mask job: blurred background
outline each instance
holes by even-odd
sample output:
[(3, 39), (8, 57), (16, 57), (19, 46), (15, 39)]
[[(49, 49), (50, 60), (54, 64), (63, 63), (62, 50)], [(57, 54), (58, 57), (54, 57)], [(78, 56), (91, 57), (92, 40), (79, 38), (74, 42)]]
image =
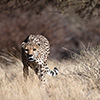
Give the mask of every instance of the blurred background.
[[(0, 0), (0, 50), (11, 52), (14, 54), (18, 51), (20, 52), (21, 50), (21, 44), (24, 39), (30, 34), (41, 34), (47, 37), (50, 42), (51, 48), (51, 52), (50, 57), (56, 59), (60, 60), (63, 59), (69, 59), (70, 57), (70, 51), (78, 53), (80, 53), (81, 48), (84, 46), (89, 46), (87, 45), (95, 46), (99, 45), (100, 41), (100, 1), (98, 0)], [(67, 50), (63, 49), (66, 48)]]

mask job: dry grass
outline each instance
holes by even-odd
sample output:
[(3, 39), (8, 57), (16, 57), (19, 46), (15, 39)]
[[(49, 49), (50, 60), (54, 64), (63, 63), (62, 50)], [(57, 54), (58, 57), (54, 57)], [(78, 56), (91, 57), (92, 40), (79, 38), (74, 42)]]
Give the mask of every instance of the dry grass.
[(30, 76), (27, 82), (25, 83), (22, 76), (22, 68), (23, 66), (21, 60), (11, 55), (5, 53), (1, 53), (0, 56), (0, 100), (98, 100), (100, 99), (99, 88), (99, 73), (100, 69), (99, 60), (99, 50), (97, 49), (83, 49), (80, 55), (74, 55), (75, 60), (66, 61), (64, 60), (60, 62), (56, 60), (49, 59), (48, 64), (49, 65), (51, 69), (56, 66), (59, 70), (60, 72), (58, 76), (56, 77), (54, 77), (46, 76), (46, 89), (45, 93), (40, 87), (40, 83), (37, 77), (31, 69), (30, 70)]

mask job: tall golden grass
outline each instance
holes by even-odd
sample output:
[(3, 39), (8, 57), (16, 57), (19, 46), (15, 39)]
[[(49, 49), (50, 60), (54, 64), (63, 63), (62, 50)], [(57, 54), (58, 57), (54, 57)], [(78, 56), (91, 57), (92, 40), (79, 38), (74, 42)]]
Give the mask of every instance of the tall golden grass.
[(37, 75), (35, 75), (34, 71), (30, 69), (30, 74), (28, 79), (27, 82), (24, 82), (22, 69), (23, 67), (23, 65), (20, 59), (10, 54), (9, 54), (2, 52), (0, 54), (0, 100), (100, 100), (100, 62), (99, 64), (100, 56), (99, 48), (86, 48), (81, 51), (80, 55), (74, 54), (73, 58), (75, 59), (71, 60), (66, 60), (58, 61), (53, 59), (49, 59), (48, 64), (51, 69), (56, 66), (59, 70), (59, 75), (55, 77), (53, 77), (46, 75), (46, 89), (44, 92), (40, 87), (40, 82), (38, 79)]

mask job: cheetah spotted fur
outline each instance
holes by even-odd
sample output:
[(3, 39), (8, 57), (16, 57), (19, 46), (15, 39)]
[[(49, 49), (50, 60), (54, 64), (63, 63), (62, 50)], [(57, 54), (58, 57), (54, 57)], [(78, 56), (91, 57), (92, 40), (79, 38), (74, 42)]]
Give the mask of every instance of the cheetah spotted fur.
[(45, 75), (46, 73), (52, 76), (56, 76), (58, 73), (58, 69), (55, 67), (52, 71), (48, 68), (47, 61), (48, 56), (49, 58), (50, 49), (50, 45), (48, 40), (42, 35), (29, 35), (24, 41), (23, 43), (22, 41), (22, 61), (24, 66), (23, 67), (23, 75), (25, 79), (26, 80), (27, 80), (27, 76), (29, 76), (29, 71), (28, 67), (31, 67), (35, 72), (38, 76), (41, 81), (41, 82), (45, 83)]

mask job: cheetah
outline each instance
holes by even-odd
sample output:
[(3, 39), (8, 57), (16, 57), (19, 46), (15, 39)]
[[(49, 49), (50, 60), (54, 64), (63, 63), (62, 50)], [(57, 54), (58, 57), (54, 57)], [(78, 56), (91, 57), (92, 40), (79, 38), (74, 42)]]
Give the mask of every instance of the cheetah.
[(55, 67), (52, 71), (48, 68), (47, 61), (48, 56), (49, 58), (50, 50), (50, 44), (48, 40), (42, 35), (29, 35), (24, 41), (23, 43), (22, 41), (22, 61), (24, 66), (23, 67), (23, 75), (25, 79), (26, 80), (27, 80), (27, 76), (29, 76), (29, 71), (28, 67), (31, 67), (35, 72), (38, 76), (38, 78), (39, 78), (41, 82), (45, 82), (45, 74), (48, 74), (52, 76), (56, 76), (58, 73), (58, 69)]

